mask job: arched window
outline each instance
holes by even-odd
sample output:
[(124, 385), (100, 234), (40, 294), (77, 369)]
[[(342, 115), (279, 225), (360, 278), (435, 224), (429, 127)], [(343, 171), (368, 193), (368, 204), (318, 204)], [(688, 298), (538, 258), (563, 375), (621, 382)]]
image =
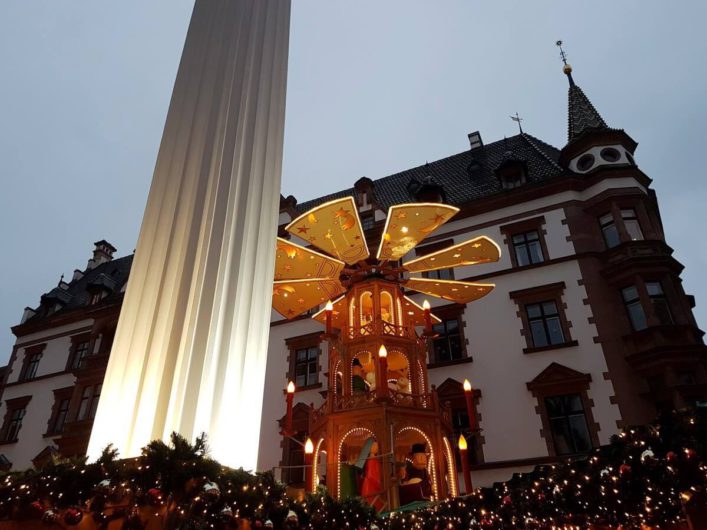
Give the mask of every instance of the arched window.
[(390, 293), (386, 291), (382, 291), (380, 295), (380, 311), (382, 320), (389, 323), (393, 324), (395, 323), (395, 319), (393, 301), (392, 297)]
[(373, 320), (373, 316), (374, 310), (373, 305), (373, 297), (371, 292), (366, 291), (361, 294), (360, 299), (360, 308), (361, 314), (360, 321), (360, 325), (364, 326)]

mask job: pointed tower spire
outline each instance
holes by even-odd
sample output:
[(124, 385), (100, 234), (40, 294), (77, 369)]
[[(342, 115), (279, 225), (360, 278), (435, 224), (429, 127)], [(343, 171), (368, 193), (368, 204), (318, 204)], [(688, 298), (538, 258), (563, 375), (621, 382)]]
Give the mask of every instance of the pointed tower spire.
[(568, 78), (569, 83), (568, 100), (568, 143), (571, 143), (588, 130), (604, 130), (609, 129), (609, 127), (580, 87), (575, 84), (572, 75), (572, 67), (567, 61), (567, 57), (562, 47), (562, 41), (558, 40), (556, 44), (560, 49), (560, 56), (564, 64), (563, 71)]

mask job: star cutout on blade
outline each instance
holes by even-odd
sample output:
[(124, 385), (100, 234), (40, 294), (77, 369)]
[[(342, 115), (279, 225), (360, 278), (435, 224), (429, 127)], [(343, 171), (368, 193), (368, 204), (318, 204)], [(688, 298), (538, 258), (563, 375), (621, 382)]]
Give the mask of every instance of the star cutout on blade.
[(471, 246), (474, 248), (480, 248), (482, 245), (480, 243), (476, 243)]
[(291, 271), (292, 269), (291, 265), (287, 264), (289, 265), (285, 265), (285, 267), (284, 267), (286, 271)]
[(436, 223), (440, 223), (444, 221), (445, 219), (446, 218), (442, 215), (438, 214), (431, 220)]
[(335, 218), (341, 218), (346, 216), (350, 213), (348, 211), (343, 209), (344, 208), (341, 208), (335, 212)]
[(400, 212), (397, 214), (397, 218), (400, 219), (405, 219), (407, 217), (407, 213), (405, 212)]
[(297, 227), (298, 233), (302, 233), (306, 234), (309, 229), (309, 228), (305, 226), (300, 226), (302, 227)]

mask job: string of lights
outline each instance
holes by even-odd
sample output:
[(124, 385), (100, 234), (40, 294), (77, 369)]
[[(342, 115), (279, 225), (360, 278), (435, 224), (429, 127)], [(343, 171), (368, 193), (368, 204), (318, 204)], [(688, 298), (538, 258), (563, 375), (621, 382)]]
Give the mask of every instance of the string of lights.
[(489, 488), (477, 488), (468, 496), (447, 499), (413, 511), (379, 515), (359, 498), (333, 500), (321, 491), (298, 500), (288, 497), (285, 486), (274, 479), (273, 473), (255, 473), (227, 468), (209, 458), (206, 440), (202, 435), (193, 444), (175, 434), (169, 445), (159, 441), (151, 442), (137, 459), (120, 460), (116, 451), (108, 447), (96, 462), (55, 459), (39, 470), (9, 473), (0, 478), (0, 519), (16, 521), (42, 520), (45, 524), (87, 528), (108, 528), (109, 522), (121, 520), (123, 530), (143, 530), (149, 527), (176, 528), (213, 529), (240, 528), (247, 519), (253, 528), (272, 520), (275, 528), (330, 529), (346, 528), (429, 529), (496, 529), (611, 528), (636, 529), (684, 524), (687, 508), (703, 495), (707, 486), (707, 410), (701, 409), (663, 414), (655, 424), (627, 430), (585, 456), (568, 459), (521, 474)]

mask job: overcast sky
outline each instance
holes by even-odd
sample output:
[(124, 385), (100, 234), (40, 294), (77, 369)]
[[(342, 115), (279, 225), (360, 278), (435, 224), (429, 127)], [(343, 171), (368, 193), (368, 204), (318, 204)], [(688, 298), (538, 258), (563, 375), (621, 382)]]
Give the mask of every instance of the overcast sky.
[[(624, 128), (639, 144), (636, 162), (655, 182), (668, 242), (686, 268), (683, 276), (686, 292), (696, 295), (698, 324), (707, 326), (707, 284), (701, 275), (707, 268), (707, 247), (701, 238), (707, 216), (704, 162), (707, 88), (705, 27), (707, 2), (624, 1), (560, 2), (446, 1), (371, 1), (293, 0), (282, 193), (302, 201), (348, 187), (362, 175), (374, 179), (467, 149), (467, 133), (478, 129), (487, 143), (518, 132), (508, 115), (519, 111), (526, 131), (560, 148), (566, 141), (567, 84), (554, 42), (563, 38), (576, 79), (610, 126)], [(0, 362), (6, 362), (14, 340), (9, 327), (19, 322), (24, 306), (37, 306), (40, 295), (55, 286), (61, 274), (84, 268), (94, 241), (105, 238), (118, 248), (118, 256), (131, 253), (135, 245), (193, 0), (1, 0), (0, 13)]]

